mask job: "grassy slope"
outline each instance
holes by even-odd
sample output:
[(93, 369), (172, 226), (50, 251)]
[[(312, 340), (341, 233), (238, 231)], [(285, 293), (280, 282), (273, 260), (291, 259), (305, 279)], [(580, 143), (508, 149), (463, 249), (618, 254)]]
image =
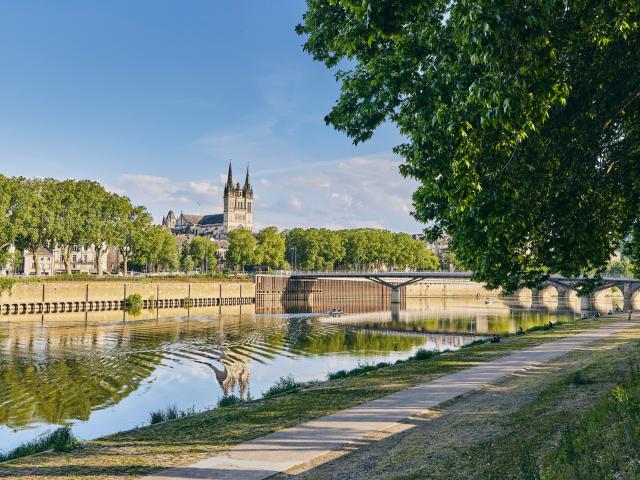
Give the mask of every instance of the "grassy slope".
[(119, 478), (149, 473), (180, 464), (186, 464), (211, 455), (228, 447), (259, 436), (383, 396), (403, 388), (492, 359), (510, 352), (591, 328), (608, 320), (597, 321), (589, 320), (557, 327), (548, 331), (538, 331), (522, 337), (511, 337), (501, 343), (480, 345), (424, 361), (407, 362), (360, 376), (325, 382), (290, 394), (257, 401), (248, 404), (201, 413), (194, 416), (122, 433), (85, 443), (70, 453), (51, 453), (21, 459), (2, 465), (0, 476), (19, 478)]
[[(376, 480), (451, 480), (458, 479), (593, 480), (602, 479), (623, 480), (640, 479), (640, 331), (621, 338), (610, 339), (587, 351), (574, 352), (541, 368), (509, 377), (498, 384), (446, 405), (438, 415), (414, 421), (415, 427), (407, 431), (365, 446), (350, 454), (300, 472), (295, 478), (301, 480), (322, 480), (342, 478)], [(273, 478), (281, 480), (291, 478), (295, 475), (282, 474)]]

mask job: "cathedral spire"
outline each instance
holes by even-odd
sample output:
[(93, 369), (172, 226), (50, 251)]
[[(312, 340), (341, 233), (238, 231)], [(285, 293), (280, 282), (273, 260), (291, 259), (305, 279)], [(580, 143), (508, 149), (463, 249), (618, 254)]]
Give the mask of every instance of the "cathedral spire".
[(227, 182), (225, 188), (225, 194), (229, 193), (228, 192), (233, 190), (234, 186), (233, 185), (232, 170), (231, 159), (229, 162), (228, 175)]
[(245, 181), (243, 189), (243, 193), (245, 194), (245, 197), (247, 193), (251, 191), (250, 178), (249, 170), (249, 166), (247, 164), (247, 167)]

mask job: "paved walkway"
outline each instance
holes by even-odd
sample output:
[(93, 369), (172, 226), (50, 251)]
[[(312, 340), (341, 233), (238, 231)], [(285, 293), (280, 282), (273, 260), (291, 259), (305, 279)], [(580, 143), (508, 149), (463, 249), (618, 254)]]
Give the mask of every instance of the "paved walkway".
[(166, 470), (146, 479), (163, 480), (176, 479), (259, 480), (307, 463), (343, 447), (356, 444), (377, 432), (392, 430), (398, 431), (408, 427), (404, 420), (424, 413), (440, 404), (493, 383), (510, 374), (554, 360), (569, 352), (586, 348), (595, 342), (638, 326), (638, 321), (629, 322), (625, 320), (617, 322), (563, 339), (548, 342), (530, 349), (516, 352), (483, 364), (435, 379), (355, 407), (351, 408), (243, 443), (215, 456), (188, 466)]

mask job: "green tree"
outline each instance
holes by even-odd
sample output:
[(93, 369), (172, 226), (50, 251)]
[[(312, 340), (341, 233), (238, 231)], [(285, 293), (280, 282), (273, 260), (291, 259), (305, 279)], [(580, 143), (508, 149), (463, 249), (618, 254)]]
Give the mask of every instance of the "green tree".
[(86, 220), (87, 242), (94, 246), (96, 254), (96, 271), (99, 276), (103, 274), (102, 260), (110, 245), (123, 244), (125, 233), (122, 227), (127, 221), (131, 206), (130, 202), (127, 198), (108, 192), (99, 184), (90, 184), (88, 193), (92, 206)]
[(285, 238), (280, 234), (275, 226), (263, 228), (257, 235), (256, 263), (262, 265), (275, 269), (284, 268), (286, 264), (285, 255)]
[(181, 260), (181, 264), (182, 270), (186, 273), (192, 272), (193, 271), (195, 266), (195, 262), (191, 255), (187, 254)]
[(379, 125), (391, 120), (407, 140), (394, 150), (405, 159), (400, 172), (421, 182), (413, 197), (416, 218), (425, 223), (431, 241), (448, 232), (452, 237), (451, 247), (461, 263), (475, 271), (475, 279), (510, 290), (523, 286), (536, 286), (554, 272), (570, 276), (601, 274), (613, 252), (639, 221), (640, 181), (640, 90), (638, 67), (640, 60), (640, 3), (627, 1), (551, 0), (545, 2), (413, 0), (307, 0), (307, 10), (297, 32), (306, 37), (304, 49), (329, 68), (340, 68), (336, 75), (342, 87), (339, 99), (325, 120), (358, 143), (369, 139)]
[(242, 269), (244, 271), (245, 266), (255, 264), (255, 252), (257, 241), (253, 234), (250, 230), (243, 228), (238, 228), (231, 231), (228, 236), (229, 246), (228, 252), (226, 254), (226, 262), (231, 266)]
[(209, 250), (213, 247), (213, 242), (209, 239), (204, 237), (200, 237), (196, 236), (190, 241), (189, 245), (188, 252), (190, 256), (193, 260), (195, 265), (199, 267), (201, 271), (205, 271), (205, 266), (207, 262)]
[(56, 188), (59, 201), (54, 213), (55, 218), (54, 222), (55, 226), (54, 243), (61, 251), (66, 273), (72, 273), (72, 252), (74, 246), (86, 245), (90, 243), (88, 235), (87, 220), (91, 214), (92, 202), (91, 191), (102, 188), (96, 182), (86, 181), (65, 180), (57, 183)]
[(458, 267), (458, 265), (456, 257), (454, 253), (450, 251), (448, 251), (444, 254), (443, 259), (443, 267), (447, 270), (451, 271), (455, 271)]
[(170, 231), (160, 226), (153, 226), (147, 231), (146, 240), (141, 246), (142, 247), (135, 255), (134, 260), (139, 264), (148, 266), (148, 271), (160, 272), (163, 271), (175, 271), (180, 264), (180, 258), (175, 237)]
[(114, 245), (118, 247), (123, 260), (122, 262), (124, 275), (128, 275), (128, 266), (129, 262), (145, 249), (149, 232), (152, 227), (152, 218), (146, 208), (141, 206), (133, 207), (127, 198), (122, 207), (121, 218), (122, 222), (118, 225), (118, 232), (114, 237)]
[(6, 263), (11, 255), (9, 249), (16, 241), (21, 224), (19, 204), (23, 190), (20, 185), (26, 180), (6, 177), (0, 174), (0, 264)]
[(20, 225), (16, 241), (18, 248), (27, 250), (33, 254), (35, 272), (36, 276), (41, 274), (41, 265), (35, 256), (38, 249), (53, 246), (57, 229), (55, 212), (61, 208), (60, 198), (57, 192), (55, 180), (49, 179), (38, 179), (28, 180), (24, 179), (19, 182), (20, 194), (20, 200), (16, 208), (16, 216), (20, 218)]
[(194, 266), (198, 266), (201, 272), (208, 273), (216, 273), (219, 271), (218, 266), (218, 260), (217, 253), (218, 245), (209, 238), (196, 236), (183, 248), (182, 254), (183, 258), (188, 255), (189, 255), (194, 262)]

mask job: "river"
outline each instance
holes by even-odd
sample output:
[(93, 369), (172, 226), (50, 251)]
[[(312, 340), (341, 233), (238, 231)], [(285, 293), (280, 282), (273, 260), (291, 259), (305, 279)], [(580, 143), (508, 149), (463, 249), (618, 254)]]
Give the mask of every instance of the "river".
[[(282, 376), (291, 375), (298, 381), (324, 380), (329, 372), (382, 361), (391, 362), (411, 356), (420, 348), (431, 350), (454, 350), (483, 336), (575, 318), (576, 312), (523, 308), (506, 299), (496, 299), (487, 304), (478, 300), (431, 299), (413, 311), (374, 311), (379, 307), (358, 303), (344, 304), (346, 315), (337, 318), (315, 313), (253, 313), (238, 315), (208, 315), (201, 310), (195, 315), (151, 320), (122, 322), (116, 311), (113, 320), (91, 323), (74, 320), (36, 321), (16, 318), (0, 323), (0, 449), (5, 451), (63, 425), (69, 425), (79, 439), (90, 439), (149, 423), (149, 413), (173, 405), (179, 408), (201, 410), (214, 407), (220, 397), (232, 394), (245, 398), (257, 398)], [(280, 306), (269, 311), (301, 311), (300, 306)]]

